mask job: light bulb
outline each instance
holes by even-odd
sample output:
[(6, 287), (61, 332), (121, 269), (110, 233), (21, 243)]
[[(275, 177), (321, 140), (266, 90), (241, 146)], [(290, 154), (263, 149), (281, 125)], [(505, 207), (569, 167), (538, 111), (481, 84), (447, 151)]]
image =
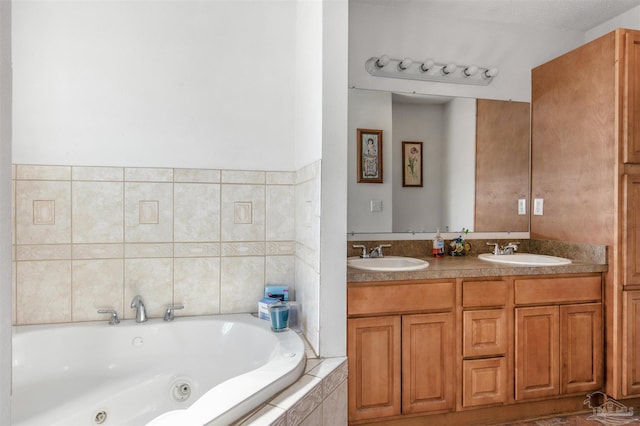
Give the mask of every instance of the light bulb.
[(403, 71), (410, 67), (413, 63), (412, 59), (410, 58), (406, 57), (398, 64), (398, 68)]
[(389, 64), (390, 60), (389, 56), (385, 54), (383, 54), (376, 60), (375, 64), (377, 68), (382, 68), (387, 65)]
[(484, 71), (483, 76), (488, 79), (491, 79), (498, 75), (499, 71), (500, 70), (496, 67), (494, 67)]
[(447, 75), (453, 72), (457, 69), (457, 65), (453, 63), (449, 63), (451, 64), (448, 64), (442, 68), (442, 73), (445, 75)]
[(434, 61), (431, 59), (426, 59), (423, 64), (420, 65), (420, 71), (425, 72), (426, 72), (430, 69), (435, 65)]
[(477, 73), (478, 71), (478, 67), (474, 65), (470, 65), (463, 70), (463, 74), (465, 77), (469, 77)]

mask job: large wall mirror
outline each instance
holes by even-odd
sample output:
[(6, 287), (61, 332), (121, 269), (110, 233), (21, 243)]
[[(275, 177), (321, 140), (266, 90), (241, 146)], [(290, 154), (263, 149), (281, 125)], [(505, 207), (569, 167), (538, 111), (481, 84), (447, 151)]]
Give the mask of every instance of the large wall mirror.
[[(463, 227), (473, 232), (529, 232), (529, 127), (530, 109), (528, 103), (423, 95), (356, 89), (350, 89), (349, 94), (349, 143), (348, 230), (350, 234), (412, 233), (459, 232)], [(357, 140), (358, 129), (381, 130), (381, 161), (384, 166), (382, 183), (357, 183), (358, 150), (361, 142)], [(420, 173), (421, 185), (407, 179), (408, 171)], [(413, 145), (405, 142), (420, 142)]]

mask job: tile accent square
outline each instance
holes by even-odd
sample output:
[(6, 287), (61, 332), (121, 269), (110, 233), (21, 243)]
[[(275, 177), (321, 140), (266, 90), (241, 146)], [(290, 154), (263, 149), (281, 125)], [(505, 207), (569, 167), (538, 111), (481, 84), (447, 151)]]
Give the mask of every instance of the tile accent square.
[(252, 224), (252, 202), (234, 202), (234, 224)]
[(55, 200), (33, 200), (33, 225), (55, 225)]
[(141, 200), (139, 203), (139, 224), (159, 224), (159, 202), (155, 201)]

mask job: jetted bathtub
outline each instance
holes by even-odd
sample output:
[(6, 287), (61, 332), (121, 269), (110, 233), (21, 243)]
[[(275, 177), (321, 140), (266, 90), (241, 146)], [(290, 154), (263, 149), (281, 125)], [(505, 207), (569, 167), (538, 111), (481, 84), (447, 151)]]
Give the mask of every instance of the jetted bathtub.
[(13, 328), (13, 377), (12, 426), (75, 425), (222, 425), (230, 423), (246, 414), (298, 379), (303, 373), (305, 362), (304, 345), (300, 337), (293, 331), (275, 333), (270, 330), (270, 323), (247, 314), (214, 316), (178, 317), (170, 323), (157, 318), (141, 324), (129, 319), (112, 326), (106, 322), (19, 326)]

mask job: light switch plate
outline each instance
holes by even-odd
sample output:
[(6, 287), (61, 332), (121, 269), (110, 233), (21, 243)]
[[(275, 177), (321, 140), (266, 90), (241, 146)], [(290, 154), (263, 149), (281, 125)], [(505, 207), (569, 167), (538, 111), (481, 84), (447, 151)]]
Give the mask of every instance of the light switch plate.
[(371, 200), (370, 205), (370, 211), (373, 212), (382, 212), (382, 200)]
[(526, 215), (526, 199), (518, 199), (518, 215)]
[(543, 206), (544, 200), (541, 198), (536, 198), (535, 200), (534, 198), (534, 203), (533, 214), (536, 215), (543, 215)]

